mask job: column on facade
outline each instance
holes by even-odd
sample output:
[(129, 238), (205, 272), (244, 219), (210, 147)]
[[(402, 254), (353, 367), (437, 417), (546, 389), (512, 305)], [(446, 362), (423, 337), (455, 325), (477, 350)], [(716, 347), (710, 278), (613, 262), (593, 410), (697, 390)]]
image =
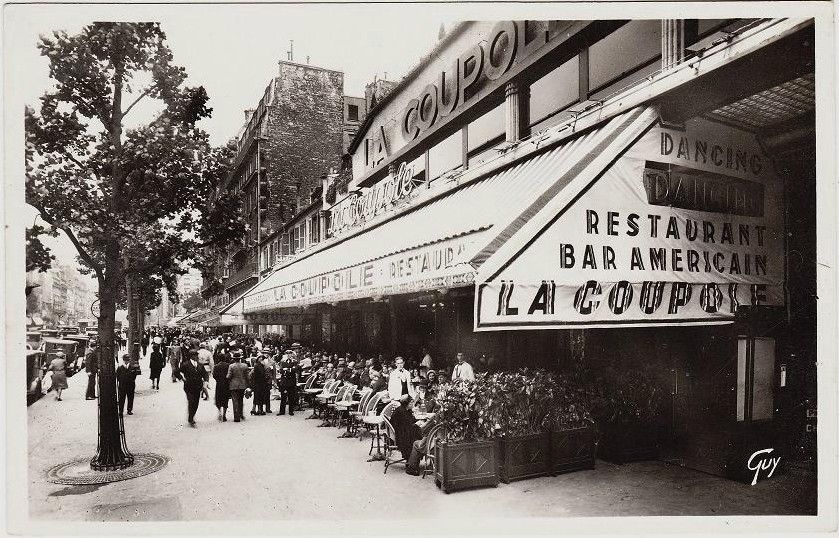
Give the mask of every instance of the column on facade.
[(507, 142), (515, 142), (521, 139), (525, 132), (528, 125), (529, 113), (528, 114), (530, 86), (524, 85), (517, 81), (509, 81), (505, 87), (505, 133)]
[(675, 67), (684, 60), (685, 54), (685, 23), (684, 19), (664, 19), (661, 21), (662, 29), (661, 35), (662, 59), (662, 69), (666, 70)]

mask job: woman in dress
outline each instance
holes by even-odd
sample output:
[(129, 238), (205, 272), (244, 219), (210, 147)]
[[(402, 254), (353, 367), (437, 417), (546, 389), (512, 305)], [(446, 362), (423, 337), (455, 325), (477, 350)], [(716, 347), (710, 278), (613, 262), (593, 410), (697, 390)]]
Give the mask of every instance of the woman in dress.
[(62, 401), (61, 395), (63, 390), (68, 388), (66, 372), (66, 357), (64, 353), (59, 351), (55, 353), (55, 358), (50, 363), (47, 370), (52, 372), (52, 383), (51, 390), (55, 390), (57, 395), (55, 400)]
[(223, 352), (218, 355), (216, 364), (213, 369), (212, 375), (216, 382), (215, 387), (215, 395), (214, 393), (215, 405), (218, 410), (218, 420), (227, 422), (226, 415), (228, 405), (231, 395), (227, 376), (230, 364), (226, 353)]
[(251, 377), (251, 381), (253, 393), (253, 408), (250, 414), (257, 415), (265, 415), (265, 409), (266, 393), (268, 393), (268, 387), (265, 376), (265, 367), (261, 360), (255, 359)]
[(159, 390), (160, 375), (166, 363), (158, 345), (153, 343), (150, 358), (150, 378), (152, 382), (152, 388)]

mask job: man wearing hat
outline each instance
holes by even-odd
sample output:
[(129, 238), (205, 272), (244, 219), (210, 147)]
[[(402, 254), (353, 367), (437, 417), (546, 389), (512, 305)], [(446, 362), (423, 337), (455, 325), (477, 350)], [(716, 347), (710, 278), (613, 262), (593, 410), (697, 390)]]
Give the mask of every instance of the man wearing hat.
[(294, 415), (294, 408), (297, 402), (297, 385), (299, 378), (300, 367), (293, 354), (287, 351), (280, 362), (277, 375), (278, 387), (281, 394), (280, 406), (276, 416), (285, 414), (287, 404), (289, 417)]
[(88, 383), (86, 393), (86, 400), (96, 400), (96, 378), (98, 371), (99, 356), (98, 343), (96, 340), (92, 340), (89, 345), (89, 349), (86, 354), (84, 359), (85, 369), (88, 376)]
[(228, 369), (227, 377), (229, 381), (229, 387), (233, 403), (234, 422), (238, 422), (245, 419), (243, 412), (243, 403), (244, 393), (248, 386), (248, 378), (249, 368), (243, 361), (244, 356), (242, 351), (237, 349), (232, 352), (232, 362)]
[(117, 368), (116, 373), (120, 414), (122, 416), (124, 412), (127, 399), (127, 415), (133, 415), (133, 404), (136, 386), (137, 368), (130, 366), (130, 357), (128, 353), (122, 354), (122, 364)]
[(183, 387), (187, 400), (188, 422), (190, 427), (195, 427), (195, 422), (194, 418), (197, 411), (202, 390), (206, 390), (206, 381), (207, 375), (202, 364), (198, 360), (198, 355), (196, 350), (188, 350), (176, 373), (178, 379), (183, 381)]

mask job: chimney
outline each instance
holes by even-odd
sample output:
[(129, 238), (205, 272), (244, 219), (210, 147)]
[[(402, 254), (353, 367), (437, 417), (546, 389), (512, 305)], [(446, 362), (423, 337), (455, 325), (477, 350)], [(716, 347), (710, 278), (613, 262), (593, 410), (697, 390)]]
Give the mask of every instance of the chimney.
[(245, 122), (248, 122), (252, 116), (254, 112), (255, 109), (245, 109), (244, 112), (245, 118)]

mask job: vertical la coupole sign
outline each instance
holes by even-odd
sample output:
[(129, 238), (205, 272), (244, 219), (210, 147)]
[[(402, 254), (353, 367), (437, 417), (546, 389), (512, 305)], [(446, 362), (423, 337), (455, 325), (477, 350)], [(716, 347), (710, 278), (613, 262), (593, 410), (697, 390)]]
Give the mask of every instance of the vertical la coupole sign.
[(783, 303), (783, 250), (782, 185), (773, 172), (771, 163), (751, 134), (700, 119), (689, 121), (683, 130), (654, 126), (594, 181), (584, 186), (568, 185), (581, 190), (570, 205), (551, 208), (555, 217), (493, 275), (480, 275), (476, 283), (476, 330), (526, 329), (576, 326), (665, 325), (731, 322), (740, 305), (778, 305)]

